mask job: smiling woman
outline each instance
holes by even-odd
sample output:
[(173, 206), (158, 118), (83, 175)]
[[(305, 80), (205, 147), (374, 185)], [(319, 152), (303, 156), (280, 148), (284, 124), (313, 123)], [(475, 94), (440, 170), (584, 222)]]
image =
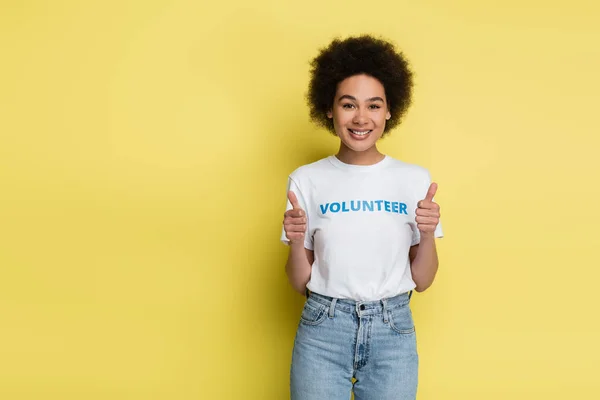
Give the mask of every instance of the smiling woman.
[(307, 296), (294, 343), (291, 372), (291, 400), (309, 400), (348, 398), (352, 390), (356, 400), (416, 399), (418, 368), (415, 329), (409, 304), (412, 292), (425, 290), (433, 281), (438, 266), (435, 238), (442, 237), (439, 206), (432, 201), (438, 185), (432, 183), (427, 169), (398, 160), (379, 152), (376, 142), (400, 122), (411, 101), (412, 74), (403, 55), (389, 42), (368, 35), (332, 41), (312, 62), (311, 80), (307, 97), (313, 121), (336, 135), (340, 140), (338, 154), (298, 168), (289, 176), (287, 210), (284, 216), (281, 240), (291, 246), (285, 271), (293, 288)]
[[(385, 131), (387, 133), (401, 122), (402, 117), (410, 105), (412, 98), (413, 75), (408, 61), (403, 54), (390, 42), (367, 35), (352, 37), (343, 40), (335, 39), (314, 58), (311, 63), (311, 79), (307, 96), (312, 120), (318, 125), (325, 127), (331, 132), (335, 133), (334, 126), (327, 112), (332, 110), (334, 100), (342, 100), (335, 96), (339, 89), (338, 85), (347, 78), (363, 74), (376, 79), (382, 86), (383, 94), (375, 97), (380, 97), (380, 106), (387, 105), (391, 114), (387, 123)], [(348, 100), (357, 101), (351, 94)]]
[(383, 135), (386, 125), (386, 121), (392, 117), (385, 99), (385, 89), (379, 80), (364, 74), (347, 77), (339, 83), (331, 110), (326, 112), (327, 117), (333, 120), (334, 130), (341, 141), (340, 148), (341, 157), (352, 157), (352, 152), (362, 152), (367, 151), (372, 160), (379, 160), (379, 156), (375, 144)]

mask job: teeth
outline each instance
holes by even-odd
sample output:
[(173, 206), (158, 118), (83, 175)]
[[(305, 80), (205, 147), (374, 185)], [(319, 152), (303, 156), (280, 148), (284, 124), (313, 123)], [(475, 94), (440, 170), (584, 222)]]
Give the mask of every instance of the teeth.
[(362, 136), (367, 134), (371, 132), (371, 130), (363, 131), (349, 130), (353, 133), (357, 135)]

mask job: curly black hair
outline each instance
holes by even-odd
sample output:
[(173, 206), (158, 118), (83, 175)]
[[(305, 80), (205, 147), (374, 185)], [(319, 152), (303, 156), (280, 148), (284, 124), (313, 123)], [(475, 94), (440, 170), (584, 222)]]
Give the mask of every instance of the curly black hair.
[(348, 77), (360, 74), (365, 74), (379, 80), (383, 85), (391, 117), (386, 124), (383, 136), (399, 124), (404, 114), (410, 105), (412, 98), (413, 74), (403, 53), (397, 50), (391, 42), (365, 34), (348, 38), (343, 40), (336, 38), (326, 47), (320, 50), (319, 54), (311, 61), (310, 79), (308, 91), (306, 97), (309, 107), (311, 120), (319, 126), (323, 127), (335, 134), (332, 118), (327, 118), (327, 112), (331, 110), (338, 84)]

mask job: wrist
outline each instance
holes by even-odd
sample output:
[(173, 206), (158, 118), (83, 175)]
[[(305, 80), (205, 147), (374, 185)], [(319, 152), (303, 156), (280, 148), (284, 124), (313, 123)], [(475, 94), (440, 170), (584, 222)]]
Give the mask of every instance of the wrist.
[(434, 240), (435, 238), (435, 233), (433, 232), (420, 232), (420, 235), (421, 241), (426, 240)]
[(304, 246), (304, 242), (303, 239), (297, 239), (293, 241), (290, 241), (290, 247), (294, 249), (302, 248), (303, 250)]

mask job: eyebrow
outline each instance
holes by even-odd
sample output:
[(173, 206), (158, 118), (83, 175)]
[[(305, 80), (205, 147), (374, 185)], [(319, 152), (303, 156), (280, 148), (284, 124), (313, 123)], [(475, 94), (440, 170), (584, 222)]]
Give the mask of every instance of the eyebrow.
[[(340, 101), (343, 99), (349, 99), (354, 101), (358, 101), (357, 100), (354, 96), (348, 95), (343, 95), (337, 100)], [(379, 101), (384, 102), (383, 98), (379, 97), (372, 97), (365, 100), (368, 102)]]

